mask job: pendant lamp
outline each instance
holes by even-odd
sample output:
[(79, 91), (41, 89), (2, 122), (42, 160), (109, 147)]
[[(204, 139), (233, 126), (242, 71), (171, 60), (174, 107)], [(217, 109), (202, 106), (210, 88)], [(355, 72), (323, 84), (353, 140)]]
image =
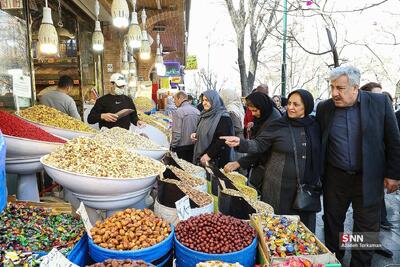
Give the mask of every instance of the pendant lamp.
[(142, 12), (142, 29), (143, 27), (142, 34), (142, 38), (140, 50), (140, 58), (143, 60), (147, 60), (151, 58), (151, 48), (148, 36), (146, 29), (146, 21), (147, 15), (146, 17), (145, 9), (143, 9)]
[(129, 24), (129, 8), (127, 3), (126, 0), (113, 0), (111, 8), (111, 13), (113, 20), (113, 25), (118, 28), (126, 28)]
[(39, 43), (39, 50), (41, 54), (46, 55), (53, 55), (57, 53), (58, 51), (58, 37), (57, 32), (53, 24), (51, 13), (51, 9), (49, 7), (48, 9), (48, 4), (47, 0), (45, 0), (45, 7), (43, 7), (43, 15), (42, 24), (40, 25), (38, 37)]
[(99, 12), (100, 8), (98, 1), (96, 0), (95, 6), (96, 18), (95, 26), (95, 30), (92, 36), (92, 47), (95, 52), (100, 52), (104, 50), (104, 37), (102, 33), (101, 28), (100, 22), (98, 19)]
[(157, 35), (157, 49), (155, 62), (155, 66), (157, 69), (161, 67), (165, 64), (164, 63), (162, 55), (162, 44), (160, 42), (160, 36), (158, 32)]
[(131, 20), (128, 33), (127, 36), (128, 42), (128, 46), (132, 49), (139, 49), (141, 46), (141, 42), (142, 36), (140, 27), (138, 21), (138, 15), (136, 11), (136, 0), (132, 0), (133, 11), (131, 14)]
[(136, 61), (135, 60), (132, 55), (130, 55), (129, 66), (129, 73), (133, 75), (136, 75), (137, 73)]
[(127, 46), (126, 42), (124, 42), (123, 59), (122, 58), (121, 73), (124, 75), (128, 75), (129, 73), (129, 66), (128, 55)]

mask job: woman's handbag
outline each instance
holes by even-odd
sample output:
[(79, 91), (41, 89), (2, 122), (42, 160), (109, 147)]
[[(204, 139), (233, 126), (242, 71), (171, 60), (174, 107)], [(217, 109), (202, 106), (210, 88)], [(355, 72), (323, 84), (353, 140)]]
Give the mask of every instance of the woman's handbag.
[(298, 163), (297, 152), (296, 144), (292, 127), (291, 127), (289, 123), (289, 128), (293, 146), (295, 162), (297, 185), (297, 189), (296, 196), (292, 205), (293, 209), (306, 212), (320, 212), (321, 208), (320, 196), (322, 192), (322, 187), (320, 183), (314, 185), (302, 184), (300, 180), (300, 176)]

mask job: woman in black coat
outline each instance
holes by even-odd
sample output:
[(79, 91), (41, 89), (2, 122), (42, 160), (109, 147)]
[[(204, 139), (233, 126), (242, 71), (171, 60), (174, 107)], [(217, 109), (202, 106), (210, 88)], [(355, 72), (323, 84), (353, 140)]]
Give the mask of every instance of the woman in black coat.
[(227, 146), (223, 140), (219, 139), (220, 136), (229, 135), (233, 135), (234, 133), (232, 120), (228, 112), (225, 107), (223, 102), (218, 94), (216, 90), (208, 90), (203, 93), (203, 100), (202, 104), (204, 108), (200, 115), (200, 120), (196, 132), (191, 134), (191, 140), (195, 143), (194, 152), (193, 163), (198, 164), (206, 165), (206, 163), (210, 161), (214, 163), (218, 168), (222, 168), (227, 163), (231, 160), (232, 153), (232, 149)]
[[(254, 92), (246, 97), (246, 106), (252, 113), (254, 119), (253, 122), (254, 124), (250, 132), (250, 139), (254, 139), (270, 125), (272, 121), (281, 117), (280, 111), (276, 107), (272, 99), (264, 93), (258, 92)], [(265, 171), (265, 165), (270, 153), (248, 153), (246, 156), (242, 157), (236, 161), (228, 163), (225, 167), (225, 171), (234, 171), (240, 168), (244, 170), (250, 170), (249, 177), (250, 182), (261, 194), (262, 186), (262, 182)]]
[(234, 147), (239, 146), (239, 152), (263, 153), (269, 150), (271, 154), (267, 161), (266, 170), (262, 186), (262, 192), (261, 199), (272, 206), (277, 214), (299, 215), (302, 221), (311, 231), (315, 231), (315, 212), (304, 212), (296, 210), (292, 208), (293, 203), (296, 196), (297, 182), (297, 178), (294, 156), (294, 149), (291, 134), (292, 130), (296, 146), (300, 180), (302, 184), (317, 185), (320, 180), (320, 157), (321, 151), (319, 126), (313, 117), (309, 115), (313, 111), (314, 101), (312, 95), (306, 90), (300, 89), (290, 93), (289, 96), (287, 113), (282, 117), (273, 122), (253, 140), (246, 140), (235, 137), (222, 137), (230, 147)]

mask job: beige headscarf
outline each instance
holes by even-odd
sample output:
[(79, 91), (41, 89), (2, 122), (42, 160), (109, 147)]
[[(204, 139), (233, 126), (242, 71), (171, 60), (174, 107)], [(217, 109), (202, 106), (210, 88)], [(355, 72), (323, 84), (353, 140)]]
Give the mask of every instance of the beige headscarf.
[(244, 128), (244, 120), (245, 112), (242, 103), (240, 95), (234, 90), (232, 89), (222, 89), (219, 94), (224, 103), (226, 108), (228, 112), (232, 112), (239, 118), (240, 118), (241, 123), (241, 127)]

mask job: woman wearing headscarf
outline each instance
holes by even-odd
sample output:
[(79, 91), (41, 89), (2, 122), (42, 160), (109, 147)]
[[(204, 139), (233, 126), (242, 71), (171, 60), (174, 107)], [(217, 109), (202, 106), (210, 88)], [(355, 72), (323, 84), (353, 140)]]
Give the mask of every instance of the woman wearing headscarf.
[[(320, 157), (321, 151), (319, 126), (313, 117), (309, 115), (313, 111), (314, 101), (312, 95), (306, 90), (301, 89), (293, 91), (289, 95), (287, 113), (282, 117), (274, 121), (253, 140), (246, 140), (235, 137), (222, 137), (230, 147), (239, 147), (239, 152), (263, 153), (267, 151), (271, 153), (267, 160), (265, 176), (263, 182), (261, 198), (264, 202), (268, 203), (273, 206), (276, 214), (286, 214), (299, 215), (302, 221), (311, 231), (315, 231), (315, 218), (316, 212), (307, 212), (293, 209), (293, 203), (295, 199), (297, 190), (297, 175), (294, 148), (291, 135), (293, 134), (295, 146), (297, 151), (298, 173), (301, 184), (316, 185), (320, 183)], [(232, 171), (227, 168), (226, 171)]]
[(230, 161), (231, 149), (225, 144), (224, 140), (219, 139), (220, 136), (228, 135), (232, 135), (234, 134), (232, 121), (229, 114), (224, 105), (223, 102), (218, 94), (215, 90), (208, 90), (203, 93), (203, 100), (202, 104), (204, 108), (200, 115), (200, 120), (196, 132), (191, 134), (191, 138), (195, 143), (193, 161), (195, 164), (200, 163), (204, 165), (209, 161), (211, 161), (219, 168), (223, 166)]
[[(275, 106), (271, 98), (265, 94), (260, 92), (254, 92), (246, 97), (246, 106), (253, 116), (253, 126), (249, 132), (248, 135), (250, 139), (254, 139), (271, 124), (272, 121), (281, 117), (279, 110)], [(232, 170), (242, 169), (243, 170), (249, 170), (249, 178), (251, 185), (255, 187), (259, 193), (261, 193), (262, 187), (262, 181), (264, 176), (266, 160), (268, 158), (269, 152), (265, 153), (248, 153), (246, 156), (242, 157), (236, 161), (228, 163), (227, 169)]]

